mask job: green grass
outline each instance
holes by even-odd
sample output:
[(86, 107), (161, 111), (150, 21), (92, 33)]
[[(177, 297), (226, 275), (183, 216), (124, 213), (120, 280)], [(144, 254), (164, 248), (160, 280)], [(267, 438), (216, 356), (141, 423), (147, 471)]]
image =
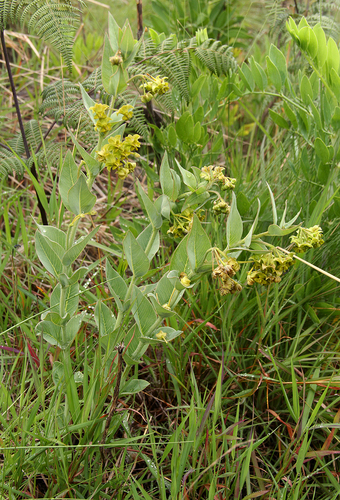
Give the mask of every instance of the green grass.
[[(49, 306), (49, 297), (56, 281), (39, 264), (34, 247), (36, 200), (27, 176), (21, 184), (14, 176), (0, 181), (1, 254), (0, 273), (0, 463), (0, 499), (47, 498), (178, 500), (262, 499), (267, 500), (331, 500), (339, 497), (339, 395), (340, 381), (338, 374), (340, 357), (339, 288), (336, 282), (299, 263), (287, 273), (282, 282), (269, 288), (246, 286), (246, 264), (237, 279), (245, 286), (239, 295), (221, 297), (213, 280), (208, 276), (186, 294), (176, 309), (176, 321), (166, 320), (167, 325), (181, 328), (183, 332), (172, 344), (148, 348), (141, 363), (132, 367), (130, 371), (151, 383), (145, 390), (132, 396), (120, 395), (106, 442), (107, 457), (103, 468), (99, 445), (114, 392), (117, 357), (115, 346), (103, 345), (91, 315), (78, 333), (70, 351), (72, 373), (81, 373), (65, 392), (58, 383), (63, 356), (59, 348), (47, 345), (34, 331), (41, 315)], [(237, 133), (248, 120), (242, 115), (227, 131), (232, 139), (227, 145), (226, 160), (232, 175), (238, 178), (237, 190), (244, 192), (250, 203), (244, 213), (250, 220), (256, 211), (256, 196), (262, 199), (260, 225), (266, 226), (271, 212), (265, 181), (269, 182), (282, 210), (287, 197), (292, 215), (304, 204), (303, 215), (308, 220), (312, 211), (306, 205), (320, 199), (320, 188), (299, 175), (298, 191), (295, 172), (282, 168), (283, 160), (277, 150), (261, 148), (259, 130), (244, 137)], [(91, 267), (92, 271), (80, 294), (81, 304), (90, 314), (98, 298), (114, 310), (115, 306), (104, 278), (103, 254), (97, 250), (87, 252), (79, 264)], [(310, 262), (338, 276), (339, 220), (328, 213), (324, 215), (325, 246), (307, 255)], [(136, 231), (140, 227), (140, 211), (132, 191), (111, 184), (111, 180), (100, 178), (100, 187), (109, 200), (118, 199), (116, 207)], [(100, 59), (95, 39), (103, 36), (107, 11), (88, 2), (89, 11), (84, 14), (85, 37), (94, 32), (86, 62), (79, 51), (79, 68)], [(108, 1), (119, 25), (128, 16), (135, 32), (134, 2)], [(167, 267), (174, 246), (165, 234), (164, 241), (154, 266), (157, 271)], [(225, 219), (207, 223), (206, 229), (217, 245), (225, 240)], [(50, 196), (57, 181), (55, 166), (41, 172), (42, 183)], [(16, 126), (15, 118), (1, 111), (6, 138)], [(37, 92), (28, 75), (20, 84), (29, 88), (32, 107), (37, 106)], [(61, 223), (60, 202), (51, 197), (51, 220)], [(125, 263), (113, 257), (110, 263), (122, 274)], [(252, 100), (249, 107), (261, 119), (257, 100)], [(99, 210), (101, 215), (111, 208), (105, 200)], [(108, 229), (102, 237), (110, 243), (113, 235)], [(282, 137), (271, 129), (272, 139), (279, 143)], [(107, 217), (108, 225), (114, 225), (116, 219)], [(146, 19), (151, 2), (145, 2)], [(129, 326), (127, 319), (123, 327), (127, 331)]]

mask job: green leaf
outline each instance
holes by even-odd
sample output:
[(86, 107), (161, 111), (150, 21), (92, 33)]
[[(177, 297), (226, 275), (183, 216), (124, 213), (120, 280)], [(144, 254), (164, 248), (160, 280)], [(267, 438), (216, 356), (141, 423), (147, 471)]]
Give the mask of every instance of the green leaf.
[(316, 37), (318, 44), (318, 48), (316, 56), (317, 62), (319, 69), (322, 69), (326, 61), (327, 57), (327, 46), (325, 33), (320, 24), (319, 22), (318, 24), (314, 26), (313, 31)]
[(151, 223), (156, 229), (160, 229), (162, 225), (163, 220), (161, 215), (155, 206), (155, 205), (145, 193), (139, 181), (137, 179), (137, 184), (138, 192), (139, 192), (142, 199), (142, 201), (147, 212), (149, 219)]
[(109, 11), (108, 23), (109, 27), (108, 32), (109, 30), (109, 39), (111, 47), (113, 51), (113, 52), (117, 52), (119, 47), (118, 43), (119, 33), (119, 27), (111, 13)]
[(68, 323), (66, 325), (66, 334), (65, 341), (62, 342), (61, 348), (64, 349), (69, 348), (70, 344), (71, 345), (75, 338), (80, 328), (82, 322), (85, 315), (85, 311), (81, 313), (72, 317)]
[(308, 106), (310, 99), (313, 100), (313, 92), (312, 87), (308, 78), (305, 74), (303, 76), (300, 83), (300, 87), (301, 97), (304, 104)]
[(117, 66), (113, 68), (110, 62), (110, 58), (115, 55), (115, 53), (112, 48), (107, 34), (105, 34), (104, 43), (104, 47), (102, 59), (101, 70), (101, 78), (103, 86), (106, 92), (110, 94), (110, 79), (114, 71), (119, 71)]
[(278, 225), (274, 224), (273, 224), (268, 227), (268, 234), (271, 236), (284, 236), (296, 231), (296, 230), (298, 226), (293, 226), (289, 228), (285, 229), (280, 228)]
[(124, 252), (130, 268), (133, 273), (134, 277), (139, 277), (144, 276), (148, 272), (150, 264), (149, 260), (147, 256), (141, 246), (137, 241), (129, 229), (123, 241), (123, 246)]
[[(64, 291), (65, 297), (64, 310), (66, 314), (73, 316), (77, 312), (79, 301), (79, 284), (77, 283), (67, 287)], [(61, 288), (60, 284), (57, 284), (53, 291), (51, 295), (50, 303), (52, 312), (59, 312), (60, 306)], [(44, 319), (44, 313), (41, 318)]]
[(151, 237), (154, 237), (154, 241), (149, 249), (147, 257), (149, 257), (148, 258), (150, 262), (159, 249), (160, 243), (160, 238), (158, 230), (155, 237), (154, 234), (153, 236), (154, 230), (152, 224), (150, 224), (137, 236), (137, 241), (145, 252), (150, 241)]
[(289, 123), (285, 120), (285, 118), (271, 109), (269, 109), (269, 113), (271, 118), (275, 124), (282, 128), (289, 129), (290, 127)]
[(163, 275), (159, 282), (158, 282), (154, 293), (158, 300), (158, 303), (161, 305), (167, 304), (170, 300), (172, 308), (174, 308), (181, 298), (186, 289), (183, 289), (177, 296), (176, 300), (174, 300), (174, 285), (172, 281), (168, 277), (169, 273), (165, 273), (167, 274)]
[(84, 214), (90, 212), (94, 206), (96, 201), (96, 196), (91, 193), (87, 185), (85, 175), (81, 172), (78, 179), (68, 192), (67, 200), (71, 211), (76, 215)]
[(135, 42), (131, 28), (129, 22), (127, 21), (124, 26), (123, 29), (123, 35), (120, 42), (120, 47), (119, 47), (122, 53), (123, 60), (125, 61), (130, 55), (134, 48)]
[(240, 241), (242, 237), (243, 230), (243, 226), (242, 219), (238, 211), (237, 206), (237, 200), (235, 195), (233, 191), (232, 196), (232, 200), (231, 207), (227, 222), (227, 244), (229, 249), (236, 245)]
[[(299, 36), (300, 46), (302, 50), (307, 51), (308, 46), (310, 41), (310, 34), (312, 31), (312, 30), (309, 25), (302, 27), (299, 31)], [(301, 23), (300, 21), (299, 28)]]
[[(159, 345), (160, 342), (166, 344), (183, 334), (183, 330), (176, 330), (170, 327), (162, 327), (157, 329), (152, 333), (150, 337), (145, 337), (140, 339), (142, 343), (146, 343), (153, 346), (154, 345)], [(156, 335), (161, 332), (166, 334), (165, 340), (157, 338)]]
[(318, 167), (317, 175), (319, 180), (321, 184), (325, 185), (327, 182), (331, 170), (331, 166), (330, 164), (320, 163)]
[[(162, 317), (160, 318), (165, 318), (173, 316), (176, 312), (163, 307), (158, 301), (156, 296), (154, 294), (150, 293), (149, 292), (148, 296), (158, 316)], [(172, 289), (173, 291), (173, 286)]]
[(194, 127), (193, 140), (191, 141), (195, 144), (197, 144), (201, 137), (202, 133), (202, 128), (199, 122), (197, 122)]
[(168, 160), (168, 156), (165, 151), (160, 169), (160, 181), (163, 194), (169, 197), (172, 201), (176, 201), (179, 192), (180, 184), (180, 180), (176, 182), (176, 177), (178, 177), (177, 173), (170, 169)]
[(331, 124), (333, 128), (335, 131), (339, 131), (340, 129), (340, 107), (337, 106), (334, 110), (333, 116), (332, 117)]
[(181, 167), (181, 166), (177, 160), (176, 158), (175, 160), (182, 176), (184, 184), (186, 185), (193, 190), (195, 190), (197, 187), (197, 182), (196, 178), (194, 174), (188, 171)]
[(245, 86), (250, 92), (254, 92), (255, 84), (254, 79), (251, 71), (248, 65), (244, 63), (240, 66), (242, 67), (238, 69), (238, 73), (241, 79)]
[(116, 320), (114, 316), (106, 305), (100, 301), (98, 301), (94, 313), (95, 321), (99, 331), (100, 336), (105, 336), (113, 332), (115, 328)]
[(277, 224), (277, 212), (275, 200), (274, 196), (268, 183), (267, 182), (267, 187), (269, 191), (272, 207), (273, 219), (274, 226), (275, 225)]
[(280, 73), (276, 66), (267, 55), (266, 60), (268, 77), (271, 82), (274, 86), (278, 93), (279, 91), (280, 93), (282, 86), (282, 81)]
[(71, 211), (70, 207), (68, 203), (68, 193), (71, 188), (76, 184), (78, 177), (78, 168), (73, 158), (72, 154), (69, 150), (66, 154), (60, 176), (59, 181), (59, 191), (61, 195), (63, 203), (67, 209)]
[(272, 62), (275, 66), (279, 72), (280, 74), (282, 85), (284, 85), (287, 77), (287, 67), (286, 60), (284, 55), (275, 45), (271, 44), (269, 51), (269, 57)]
[(177, 135), (181, 141), (185, 142), (190, 142), (193, 137), (194, 131), (194, 124), (192, 116), (190, 112), (186, 110), (183, 114), (178, 120), (176, 123), (176, 131)]
[(316, 35), (314, 31), (312, 30), (310, 30), (308, 48), (307, 46), (307, 51), (312, 59), (315, 59), (318, 54), (318, 40)]
[(130, 379), (123, 387), (120, 391), (120, 395), (128, 395), (135, 394), (142, 391), (151, 384), (145, 380), (135, 379)]
[(169, 198), (165, 195), (160, 195), (154, 203), (156, 208), (163, 217), (167, 219), (170, 219), (170, 207)]
[(132, 312), (135, 320), (142, 335), (146, 336), (151, 333), (150, 331), (155, 324), (157, 319), (157, 316), (150, 302), (144, 295), (139, 288), (134, 285), (131, 298), (132, 306)]
[(329, 151), (327, 147), (323, 141), (318, 136), (314, 142), (314, 146), (315, 152), (317, 156), (322, 163), (327, 163), (329, 160)]
[(46, 226), (37, 224), (37, 226), (41, 235), (45, 236), (50, 240), (53, 242), (57, 243), (59, 245), (64, 249), (66, 248), (66, 233), (59, 229), (53, 226)]
[(335, 95), (338, 102), (340, 102), (340, 78), (338, 74), (333, 67), (330, 72), (330, 80), (331, 88)]
[(88, 112), (89, 115), (93, 123), (96, 124), (96, 122), (94, 118), (94, 114), (92, 110), (90, 110), (90, 108), (95, 106), (96, 102), (90, 97), (80, 82), (79, 85), (81, 92), (83, 102), (84, 106)]
[(63, 255), (62, 261), (63, 265), (68, 266), (70, 265), (77, 259), (88, 243), (95, 235), (100, 228), (100, 226), (98, 226), (87, 235), (88, 236), (82, 237)]
[(199, 94), (207, 78), (207, 76), (205, 75), (201, 75), (193, 84), (191, 88), (191, 97), (194, 98)]
[(196, 214), (194, 214), (192, 226), (190, 232), (188, 236), (187, 245), (187, 252), (190, 264), (192, 268), (195, 272), (202, 263), (207, 252), (211, 247), (211, 243), (209, 238), (203, 228)]
[(198, 194), (198, 192), (194, 192), (186, 198), (181, 210), (182, 212), (188, 208), (195, 207), (199, 208), (203, 206), (210, 198), (209, 192), (205, 191), (202, 193)]
[(251, 57), (250, 60), (250, 65), (252, 73), (252, 75), (254, 79), (256, 84), (261, 91), (264, 91), (267, 85), (267, 79), (265, 74), (263, 70), (259, 64), (257, 63), (253, 57)]
[(177, 144), (177, 135), (175, 129), (173, 125), (169, 125), (168, 130), (167, 128), (168, 134), (168, 140), (170, 145), (174, 148), (176, 148)]
[(326, 66), (328, 74), (329, 76), (331, 72), (332, 67), (334, 69), (336, 73), (338, 73), (339, 67), (339, 50), (335, 41), (330, 37), (328, 40), (327, 47), (327, 53)]
[(187, 274), (191, 271), (186, 244), (187, 246), (188, 235), (186, 235), (177, 247), (172, 256), (170, 267), (170, 271), (176, 270), (179, 274), (183, 272)]
[(121, 300), (124, 301), (127, 291), (127, 286), (124, 279), (115, 271), (107, 258), (106, 263), (106, 272), (107, 284), (111, 293), (115, 300), (117, 305), (118, 309), (122, 310), (124, 309)]
[(63, 248), (57, 243), (44, 236), (37, 229), (35, 239), (36, 252), (41, 262), (48, 272), (57, 278), (63, 271), (62, 257), (65, 252)]
[[(71, 136), (72, 140), (76, 147), (79, 153), (86, 164), (86, 168), (90, 171), (93, 176), (96, 176), (100, 172), (102, 164), (94, 158), (88, 153), (86, 151), (78, 142), (76, 138), (72, 133), (70, 130), (69, 133)], [(115, 132), (118, 134), (118, 131)], [(78, 166), (77, 169), (79, 170)], [(106, 143), (105, 140), (104, 143)], [(77, 174), (78, 176), (78, 171)]]
[(284, 100), (283, 105), (283, 107), (288, 118), (292, 124), (295, 129), (297, 129), (298, 125), (297, 119), (295, 114), (294, 112), (286, 102)]

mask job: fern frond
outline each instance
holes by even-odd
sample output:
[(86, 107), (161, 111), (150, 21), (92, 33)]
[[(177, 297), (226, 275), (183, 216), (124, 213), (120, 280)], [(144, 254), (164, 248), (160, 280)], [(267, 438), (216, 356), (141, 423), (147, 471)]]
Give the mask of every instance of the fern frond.
[[(0, 174), (7, 177), (8, 175), (13, 173), (13, 171), (19, 176), (23, 176), (24, 168), (20, 160), (10, 151), (0, 146)], [(22, 161), (26, 163), (25, 160)]]
[(7, 29), (12, 24), (19, 21), (22, 26), (27, 24), (29, 32), (34, 32), (40, 37), (48, 41), (60, 51), (69, 69), (72, 67), (72, 53), (73, 37), (76, 29), (73, 23), (79, 21), (80, 6), (85, 5), (82, 0), (78, 1), (76, 6), (73, 5), (71, 0), (0, 0), (0, 29)]
[(232, 47), (227, 46), (222, 44), (218, 41), (213, 40), (209, 39), (200, 46), (195, 49), (195, 53), (202, 63), (213, 73), (217, 74), (218, 76), (227, 75), (231, 69), (232, 73), (237, 70), (237, 65), (236, 61), (233, 56)]

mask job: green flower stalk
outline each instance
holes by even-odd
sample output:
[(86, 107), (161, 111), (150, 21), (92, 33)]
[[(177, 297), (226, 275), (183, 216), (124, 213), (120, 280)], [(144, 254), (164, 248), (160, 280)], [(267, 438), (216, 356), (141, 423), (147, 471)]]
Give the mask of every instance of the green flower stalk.
[(292, 250), (297, 253), (303, 253), (312, 248), (318, 248), (324, 243), (322, 229), (320, 226), (317, 225), (310, 228), (304, 228), (302, 227), (297, 230), (297, 235), (290, 237), (291, 242), (293, 246)]
[(263, 285), (268, 286), (272, 283), (279, 283), (283, 274), (294, 264), (293, 256), (292, 252), (288, 255), (276, 249), (271, 252), (252, 257), (254, 264), (247, 276), (247, 281), (248, 285), (253, 285), (255, 282)]

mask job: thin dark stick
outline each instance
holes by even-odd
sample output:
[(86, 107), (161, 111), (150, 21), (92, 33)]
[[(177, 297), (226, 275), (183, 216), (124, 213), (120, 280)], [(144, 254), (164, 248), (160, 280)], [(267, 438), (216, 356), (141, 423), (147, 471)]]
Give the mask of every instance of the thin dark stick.
[[(20, 129), (27, 159), (29, 159), (31, 155), (30, 154), (29, 148), (25, 132), (19, 105), (16, 91), (13, 78), (8, 54), (3, 30), (0, 30), (1, 43), (4, 55), (6, 66), (8, 76), (11, 88), (15, 106)], [(46, 212), (37, 193), (36, 194), (39, 208), (43, 224), (46, 225), (48, 224)], [(37, 181), (39, 181), (34, 162), (31, 166), (31, 172)]]
[(122, 361), (124, 348), (124, 344), (120, 344), (122, 345), (117, 346), (118, 356), (117, 370), (116, 383), (113, 397), (111, 405), (107, 418), (103, 435), (100, 444), (101, 445), (100, 450), (102, 460), (103, 464), (103, 469), (105, 464), (105, 455), (103, 446), (105, 443), (109, 427), (114, 413), (116, 408), (119, 394), (120, 384), (122, 372)]
[(46, 132), (43, 137), (43, 138), (42, 142), (41, 140), (35, 152), (35, 154), (37, 154), (42, 146), (43, 142), (44, 141), (45, 141), (47, 137), (53, 128), (56, 123), (57, 123), (55, 119), (54, 121)]
[(299, 14), (299, 8), (298, 10), (297, 0), (294, 0), (295, 7), (296, 9), (296, 13)]
[(142, 7), (142, 0), (137, 0), (137, 28), (138, 26), (137, 32), (137, 36), (138, 40), (140, 39), (143, 33), (143, 26)]

